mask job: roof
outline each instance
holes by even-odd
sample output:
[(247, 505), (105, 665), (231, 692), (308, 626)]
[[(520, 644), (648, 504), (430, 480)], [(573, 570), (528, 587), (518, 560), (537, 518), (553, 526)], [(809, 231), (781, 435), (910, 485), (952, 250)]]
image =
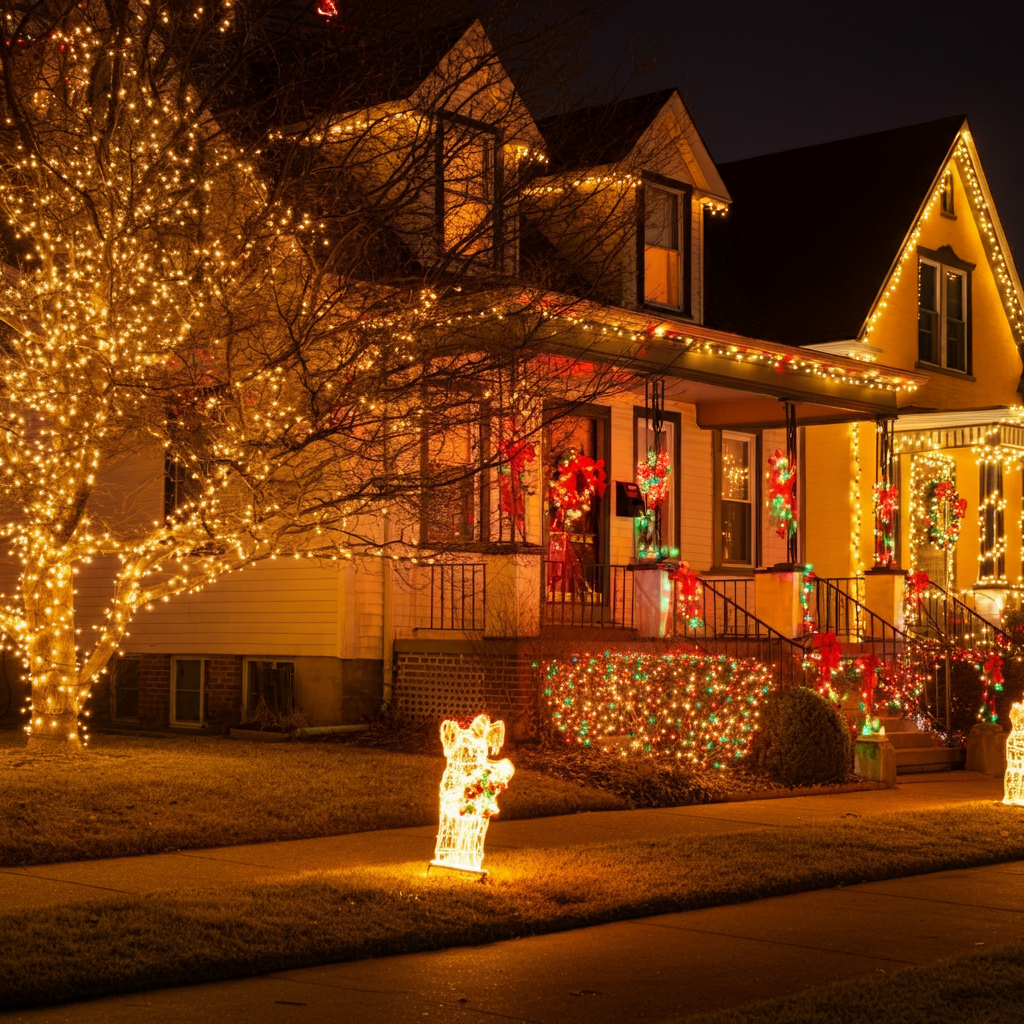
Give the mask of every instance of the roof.
[(713, 328), (747, 333), (754, 323), (761, 323), (760, 337), (804, 345), (856, 338), (932, 185), (966, 120), (962, 115), (920, 124), (724, 164), (717, 167), (734, 201), (725, 218), (706, 218), (705, 252), (708, 265), (705, 286), (705, 323)]
[(549, 162), (549, 173), (616, 163), (629, 155), (656, 116), (674, 94), (676, 89), (666, 89), (654, 93), (587, 107), (544, 118), (537, 123), (545, 140)]

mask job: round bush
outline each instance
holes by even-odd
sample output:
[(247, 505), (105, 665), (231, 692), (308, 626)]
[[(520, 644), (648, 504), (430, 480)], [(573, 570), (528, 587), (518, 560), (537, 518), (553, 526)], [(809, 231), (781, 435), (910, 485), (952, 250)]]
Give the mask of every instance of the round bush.
[(845, 778), (850, 768), (850, 733), (846, 723), (836, 707), (816, 691), (801, 687), (775, 693), (768, 700), (762, 714), (762, 724), (756, 742), (756, 764), (771, 778), (785, 785), (812, 785), (836, 782)]

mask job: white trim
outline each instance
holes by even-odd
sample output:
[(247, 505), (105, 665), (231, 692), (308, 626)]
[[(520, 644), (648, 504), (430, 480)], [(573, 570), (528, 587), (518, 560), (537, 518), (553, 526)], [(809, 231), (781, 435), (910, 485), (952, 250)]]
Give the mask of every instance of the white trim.
[(996, 407), (988, 409), (964, 410), (936, 413), (900, 414), (895, 424), (896, 432), (904, 432), (925, 429), (993, 425), (1003, 422), (1012, 412), (1011, 407)]

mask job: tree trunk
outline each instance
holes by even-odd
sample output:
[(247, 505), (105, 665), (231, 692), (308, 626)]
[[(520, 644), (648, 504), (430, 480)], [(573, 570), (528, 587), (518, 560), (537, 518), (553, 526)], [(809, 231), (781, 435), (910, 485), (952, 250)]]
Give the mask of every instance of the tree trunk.
[(30, 743), (42, 742), (79, 747), (79, 714), (89, 689), (78, 684), (74, 620), (74, 595), (72, 567), (68, 561), (55, 564), (37, 564), (26, 570), (22, 580), (22, 590), (30, 636), (26, 645), (31, 683), (31, 713), (29, 729)]

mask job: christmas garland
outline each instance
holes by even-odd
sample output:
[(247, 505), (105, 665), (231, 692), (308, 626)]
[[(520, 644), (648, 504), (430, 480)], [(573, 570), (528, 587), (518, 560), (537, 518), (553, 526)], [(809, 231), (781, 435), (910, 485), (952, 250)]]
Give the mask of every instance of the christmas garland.
[(658, 508), (669, 495), (669, 477), (672, 471), (667, 451), (658, 452), (654, 449), (650, 449), (645, 460), (640, 462), (636, 467), (637, 483), (649, 511)]
[(702, 608), (703, 588), (699, 574), (690, 570), (687, 562), (682, 562), (679, 567), (668, 574), (670, 579), (676, 584), (675, 591), (677, 611), (692, 629), (699, 629), (703, 627)]
[(791, 467), (789, 459), (781, 449), (776, 449), (769, 458), (769, 466), (767, 474), (769, 523), (776, 531), (780, 538), (787, 539), (795, 535), (797, 531), (796, 502), (795, 494), (796, 478), (795, 469)]
[(506, 426), (510, 438), (499, 445), (499, 456), (501, 460), (498, 469), (498, 476), (501, 511), (511, 517), (515, 528), (524, 540), (526, 535), (525, 517), (526, 469), (536, 459), (536, 445), (532, 442), (517, 439), (515, 425), (510, 421)]
[(939, 549), (955, 547), (960, 533), (961, 522), (966, 512), (967, 501), (959, 496), (952, 482), (948, 480), (934, 480), (929, 483), (927, 491), (928, 510), (924, 520), (932, 544)]
[(876, 485), (872, 489), (876, 523), (875, 533), (876, 563), (879, 567), (892, 567), (895, 562), (895, 525), (899, 512), (899, 488), (895, 485), (886, 486)]

